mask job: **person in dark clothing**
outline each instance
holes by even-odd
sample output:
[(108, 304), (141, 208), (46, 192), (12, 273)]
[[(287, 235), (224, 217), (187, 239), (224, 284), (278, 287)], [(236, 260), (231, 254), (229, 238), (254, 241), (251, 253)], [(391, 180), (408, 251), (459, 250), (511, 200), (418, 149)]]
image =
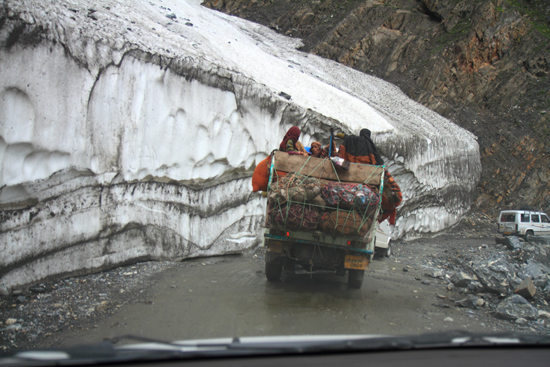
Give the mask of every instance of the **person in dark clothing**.
[[(376, 165), (383, 165), (384, 163), (373, 142), (371, 139), (371, 131), (367, 129), (362, 129), (359, 136), (347, 135), (343, 136), (344, 140), (343, 145), (340, 146), (339, 153), (339, 157), (340, 157), (351, 162)], [(344, 134), (337, 134), (337, 136), (341, 136)]]
[[(374, 165), (384, 165), (384, 162), (371, 139), (371, 132), (367, 129), (362, 129), (359, 136), (345, 135), (340, 133), (336, 135), (344, 139), (343, 145), (340, 146), (339, 153), (339, 157), (351, 162)], [(390, 225), (395, 225), (396, 217), (396, 209), (400, 204), (402, 200), (402, 193), (399, 186), (387, 169), (385, 169), (384, 182), (384, 186), (382, 198), (382, 212), (379, 218), (379, 223), (388, 218)]]

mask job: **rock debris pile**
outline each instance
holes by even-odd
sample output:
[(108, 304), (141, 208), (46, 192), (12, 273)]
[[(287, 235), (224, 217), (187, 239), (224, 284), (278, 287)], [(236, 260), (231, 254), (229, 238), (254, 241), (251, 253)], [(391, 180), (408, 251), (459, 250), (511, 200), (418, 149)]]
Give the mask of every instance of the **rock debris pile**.
[(142, 292), (150, 284), (149, 280), (152, 276), (177, 264), (172, 262), (146, 262), (86, 276), (65, 279), (46, 284), (41, 284), (22, 289), (15, 289), (9, 297), (0, 297), (0, 352), (16, 350), (37, 348), (43, 340), (47, 339), (56, 333), (68, 331), (90, 327), (94, 327), (94, 322), (117, 311), (123, 305), (135, 302), (150, 302)]
[(539, 332), (548, 332), (550, 328), (548, 322), (550, 315), (550, 269), (548, 257), (550, 253), (550, 238), (538, 237), (536, 242), (525, 242), (517, 237), (496, 237), (495, 244), (483, 244), (477, 247), (467, 246), (445, 250), (441, 253), (427, 257), (421, 262), (425, 277), (444, 280), (444, 286), (451, 295), (439, 297), (446, 300), (442, 307), (458, 307), (472, 309), (484, 309), (497, 318), (525, 325), (528, 331)]

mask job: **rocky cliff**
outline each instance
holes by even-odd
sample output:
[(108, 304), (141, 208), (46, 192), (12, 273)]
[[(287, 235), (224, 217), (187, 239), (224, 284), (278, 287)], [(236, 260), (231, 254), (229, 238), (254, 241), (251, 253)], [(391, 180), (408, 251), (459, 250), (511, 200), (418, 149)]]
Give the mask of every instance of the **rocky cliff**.
[(475, 134), (478, 139), (483, 170), (474, 206), (492, 215), (504, 208), (526, 206), (550, 210), (550, 86), (550, 1), (510, 0), (365, 0), (360, 1), (320, 0), (303, 1), (283, 0), (205, 0), (205, 6), (267, 25), (283, 34), (303, 39), (304, 51), (332, 59), (366, 73), (380, 77), (397, 85), (409, 96)]

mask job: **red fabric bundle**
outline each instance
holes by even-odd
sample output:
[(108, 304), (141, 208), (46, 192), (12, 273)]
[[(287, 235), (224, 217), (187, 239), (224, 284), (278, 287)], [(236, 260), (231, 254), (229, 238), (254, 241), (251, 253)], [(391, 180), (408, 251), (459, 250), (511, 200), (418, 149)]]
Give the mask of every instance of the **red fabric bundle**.
[(269, 183), (269, 177), (271, 162), (271, 156), (269, 156), (260, 162), (256, 167), (253, 174), (252, 178), (252, 182), (253, 192), (262, 191), (267, 191), (268, 181)]
[(382, 198), (382, 212), (378, 219), (379, 223), (383, 222), (385, 219), (389, 219), (389, 223), (392, 225), (395, 225), (396, 215), (396, 209), (402, 201), (402, 194), (400, 188), (391, 175), (386, 169), (384, 180), (384, 188)]

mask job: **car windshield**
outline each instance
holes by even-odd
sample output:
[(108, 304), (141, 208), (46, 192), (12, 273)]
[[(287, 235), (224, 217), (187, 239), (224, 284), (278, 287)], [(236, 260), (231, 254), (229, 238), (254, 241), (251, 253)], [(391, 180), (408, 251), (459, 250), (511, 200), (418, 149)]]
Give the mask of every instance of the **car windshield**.
[(519, 1), (358, 1), (116, 0), (5, 0), (0, 7), (0, 353), (86, 346), (113, 345), (205, 339), (240, 344), (246, 338), (297, 337), (291, 341), (340, 340), (338, 348), (354, 345), (345, 338), (453, 333), (547, 335), (550, 331), (550, 248), (547, 216), (532, 213), (549, 212), (548, 95), (547, 19), (537, 2)]

